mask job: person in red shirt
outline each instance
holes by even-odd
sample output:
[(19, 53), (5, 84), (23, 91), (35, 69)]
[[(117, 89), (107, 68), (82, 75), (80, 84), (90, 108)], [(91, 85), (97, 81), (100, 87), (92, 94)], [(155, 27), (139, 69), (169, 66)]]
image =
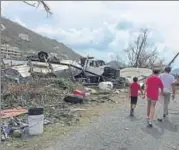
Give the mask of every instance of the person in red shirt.
[(139, 78), (135, 77), (134, 76), (133, 81), (130, 85), (129, 90), (129, 96), (131, 100), (131, 103), (130, 116), (133, 116), (134, 114), (134, 110), (136, 107), (137, 102), (138, 98), (138, 95), (139, 89), (143, 95), (143, 92), (141, 88), (139, 82), (138, 84), (138, 79)]
[(161, 89), (161, 94), (163, 93), (163, 89), (164, 87), (162, 82), (158, 75), (159, 75), (159, 69), (154, 69), (153, 71), (153, 75), (147, 78), (145, 85), (146, 83), (146, 94), (148, 103), (147, 104), (147, 114), (148, 124), (151, 128), (152, 126), (152, 122), (154, 115), (155, 111), (155, 107), (157, 100), (158, 102), (159, 96), (159, 89)]

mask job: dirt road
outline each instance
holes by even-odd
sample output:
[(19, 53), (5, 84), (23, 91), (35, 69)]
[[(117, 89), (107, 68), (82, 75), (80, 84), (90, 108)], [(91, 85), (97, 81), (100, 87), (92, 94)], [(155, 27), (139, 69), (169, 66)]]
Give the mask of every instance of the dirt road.
[(66, 137), (59, 141), (51, 147), (50, 147), (45, 150), (179, 150), (179, 101), (179, 97), (177, 97), (178, 103), (170, 102), (170, 113), (168, 118), (163, 123), (157, 122), (159, 121), (154, 121), (154, 128), (147, 128), (146, 117), (146, 100), (140, 100), (135, 113), (135, 117), (131, 118), (130, 119), (129, 114), (128, 103), (125, 103), (113, 112), (107, 113), (99, 117), (97, 121), (92, 122), (87, 126), (71, 133)]

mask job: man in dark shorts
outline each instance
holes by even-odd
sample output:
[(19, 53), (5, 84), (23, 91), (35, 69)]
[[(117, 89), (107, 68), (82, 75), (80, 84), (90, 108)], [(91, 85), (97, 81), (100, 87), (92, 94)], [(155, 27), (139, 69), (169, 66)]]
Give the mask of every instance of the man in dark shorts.
[(138, 93), (140, 89), (141, 92), (143, 96), (143, 92), (141, 88), (139, 82), (138, 84), (138, 79), (139, 78), (135, 77), (134, 76), (133, 81), (130, 85), (129, 90), (129, 96), (131, 100), (131, 103), (130, 116), (134, 116), (134, 110), (136, 107), (137, 102), (138, 98)]

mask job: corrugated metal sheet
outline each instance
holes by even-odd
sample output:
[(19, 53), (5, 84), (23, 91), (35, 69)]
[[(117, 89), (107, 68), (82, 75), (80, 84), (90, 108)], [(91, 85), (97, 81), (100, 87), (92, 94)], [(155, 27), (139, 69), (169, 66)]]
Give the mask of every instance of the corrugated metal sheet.
[[(43, 73), (46, 74), (50, 72), (50, 71), (47, 66), (48, 66), (48, 64), (41, 62), (33, 62), (33, 72)], [(28, 77), (30, 76), (29, 69), (30, 71), (30, 66), (29, 66), (25, 64), (26, 65), (22, 65), (11, 67), (11, 68), (18, 71), (21, 75), (23, 77)], [(59, 72), (59, 73), (68, 69), (69, 69), (69, 67), (64, 65), (52, 64), (53, 71), (55, 72)]]
[(30, 71), (30, 67), (29, 66), (25, 64), (26, 65), (21, 65), (12, 67), (12, 69), (17, 70), (20, 74), (21, 76), (25, 78), (25, 77), (29, 77), (30, 76), (29, 69)]

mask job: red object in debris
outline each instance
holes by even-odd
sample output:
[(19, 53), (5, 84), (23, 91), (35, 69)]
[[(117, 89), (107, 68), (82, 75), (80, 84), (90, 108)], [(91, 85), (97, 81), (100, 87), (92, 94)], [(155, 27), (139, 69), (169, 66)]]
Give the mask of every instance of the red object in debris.
[(79, 90), (75, 90), (74, 89), (73, 94), (76, 95), (84, 97), (86, 96), (86, 93), (83, 91)]
[(24, 114), (28, 112), (28, 110), (24, 108), (20, 107), (16, 108), (15, 108), (3, 110), (0, 111), (0, 117), (3, 118), (7, 118), (22, 115), (20, 114)]

